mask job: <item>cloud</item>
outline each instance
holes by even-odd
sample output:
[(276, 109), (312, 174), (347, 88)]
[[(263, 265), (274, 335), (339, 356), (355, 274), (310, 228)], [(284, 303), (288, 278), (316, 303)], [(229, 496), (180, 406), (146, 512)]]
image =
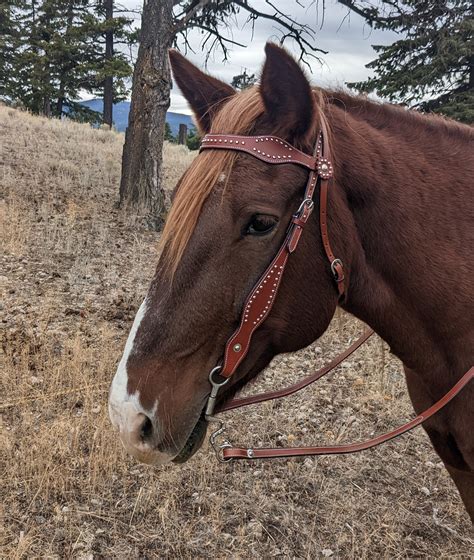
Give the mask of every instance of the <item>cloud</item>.
[[(372, 30), (360, 16), (351, 12), (335, 0), (325, 0), (324, 21), (322, 8), (323, 0), (316, 2), (306, 0), (307, 8), (298, 4), (295, 0), (277, 0), (278, 8), (292, 16), (297, 21), (307, 24), (314, 32), (314, 42), (317, 47), (329, 53), (327, 54), (318, 53), (319, 60), (312, 61), (310, 77), (312, 82), (323, 87), (341, 87), (347, 82), (364, 80), (371, 74), (365, 65), (376, 57), (372, 44), (391, 44), (397, 37), (395, 33), (378, 30)], [(259, 73), (264, 60), (264, 45), (269, 40), (278, 41), (281, 35), (274, 22), (261, 19), (255, 22), (253, 37), (250, 24), (246, 23), (246, 15), (242, 10), (228, 29), (223, 31), (231, 38), (248, 46), (244, 48), (232, 46), (229, 56), (229, 61), (223, 62), (222, 52), (216, 51), (208, 60), (207, 70), (215, 76), (228, 82), (245, 68), (250, 73)], [(206, 54), (201, 45), (204, 36), (197, 30), (192, 30), (189, 34), (188, 39), (195, 52), (188, 52), (187, 57), (200, 67), (204, 67), (206, 60)], [(171, 95), (171, 111), (189, 113), (186, 102), (175, 85)], [(272, 12), (263, 0), (253, 0), (253, 5), (260, 9)], [(285, 41), (285, 46), (298, 57), (299, 52), (296, 44)], [(137, 0), (126, 0), (122, 2), (128, 7), (137, 7)]]

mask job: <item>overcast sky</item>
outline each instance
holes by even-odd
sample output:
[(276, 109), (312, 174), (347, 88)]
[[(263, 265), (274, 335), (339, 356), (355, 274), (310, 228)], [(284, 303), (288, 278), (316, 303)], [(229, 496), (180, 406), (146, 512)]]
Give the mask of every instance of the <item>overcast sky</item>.
[[(371, 29), (363, 19), (342, 6), (335, 0), (325, 0), (324, 22), (322, 18), (322, 9), (323, 1), (299, 0), (308, 7), (298, 5), (295, 0), (274, 0), (278, 7), (298, 21), (308, 24), (315, 33), (314, 45), (328, 52), (327, 56), (319, 53), (322, 62), (315, 60), (311, 62), (311, 79), (313, 83), (322, 86), (342, 86), (347, 82), (363, 80), (371, 74), (365, 65), (376, 57), (372, 44), (389, 44), (396, 38), (396, 34)], [(249, 74), (258, 74), (264, 61), (264, 46), (267, 40), (278, 40), (280, 33), (274, 22), (262, 20), (256, 22), (253, 38), (250, 25), (245, 23), (246, 18), (243, 10), (227, 32), (233, 40), (245, 44), (246, 48), (232, 46), (228, 62), (223, 62), (222, 52), (217, 50), (208, 62), (208, 72), (228, 82), (245, 68)], [(195, 52), (188, 52), (187, 56), (197, 65), (204, 67), (206, 57), (201, 47), (202, 36), (197, 31), (193, 31), (188, 38)], [(189, 113), (188, 105), (175, 85), (171, 95), (171, 111), (182, 113)], [(265, 5), (264, 0), (255, 0), (252, 5), (271, 14), (271, 9)], [(140, 0), (126, 0), (121, 3), (130, 8), (137, 8), (141, 6)], [(289, 42), (284, 45), (291, 51), (299, 55), (297, 46)]]

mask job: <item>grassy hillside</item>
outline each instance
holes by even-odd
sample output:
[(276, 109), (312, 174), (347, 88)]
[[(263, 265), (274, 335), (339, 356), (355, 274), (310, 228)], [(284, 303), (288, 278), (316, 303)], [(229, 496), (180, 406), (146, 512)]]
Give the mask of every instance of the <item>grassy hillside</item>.
[[(81, 125), (43, 119), (0, 106), (0, 162), (2, 258), (3, 364), (1, 376), (1, 486), (2, 528), (0, 558), (80, 558), (283, 558), (471, 558), (474, 553), (473, 535), (456, 491), (421, 429), (409, 436), (362, 455), (258, 463), (218, 464), (207, 446), (186, 465), (154, 468), (140, 465), (125, 454), (107, 418), (107, 391), (134, 315), (152, 275), (157, 257), (158, 234), (144, 230), (139, 219), (116, 210), (123, 136)], [(412, 415), (400, 366), (380, 340), (374, 339), (329, 379), (285, 401), (228, 414), (230, 438), (237, 443), (268, 444), (277, 440), (296, 445), (359, 439), (395, 426)], [(309, 349), (276, 359), (252, 390), (287, 384), (333, 357), (363, 328), (357, 321), (340, 313), (325, 336)], [(165, 156), (167, 187), (171, 188), (192, 158), (185, 148), (167, 145)]]

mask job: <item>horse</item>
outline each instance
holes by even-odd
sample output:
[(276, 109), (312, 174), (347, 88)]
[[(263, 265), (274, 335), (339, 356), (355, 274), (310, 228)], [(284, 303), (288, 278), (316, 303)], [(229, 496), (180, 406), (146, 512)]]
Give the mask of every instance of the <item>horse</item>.
[[(276, 298), (267, 319), (255, 330), (248, 352), (218, 396), (218, 403), (224, 403), (265, 368), (276, 354), (298, 351), (324, 334), (338, 306), (365, 322), (389, 344), (392, 353), (403, 362), (409, 395), (417, 414), (441, 398), (474, 363), (474, 332), (473, 261), (474, 233), (472, 128), (439, 116), (426, 115), (342, 91), (330, 91), (312, 87), (301, 66), (282, 48), (269, 42), (259, 84), (240, 92), (196, 67), (175, 50), (168, 55), (175, 79), (193, 111), (201, 134), (271, 135), (310, 155), (322, 125), (326, 125), (334, 176), (328, 195), (327, 225), (335, 254), (344, 262), (345, 293), (338, 291), (323, 248), (318, 212), (310, 215), (297, 252), (291, 255)], [(204, 411), (210, 392), (208, 374), (220, 360), (227, 340), (237, 327), (247, 295), (282, 244), (295, 209), (301, 202), (309, 171), (295, 164), (269, 165), (247, 153), (202, 149), (176, 186), (171, 207), (161, 239), (162, 250), (150, 288), (137, 313), (109, 393), (109, 414), (127, 451), (142, 462), (156, 465), (187, 460), (200, 448), (208, 428)], [(455, 484), (470, 516), (474, 521), (474, 387), (471, 382), (454, 400), (423, 425)]]

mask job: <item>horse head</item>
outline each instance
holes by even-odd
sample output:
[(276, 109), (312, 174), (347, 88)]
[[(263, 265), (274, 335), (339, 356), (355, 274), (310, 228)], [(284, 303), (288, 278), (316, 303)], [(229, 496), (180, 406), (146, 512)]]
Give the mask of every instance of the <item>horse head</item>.
[[(200, 447), (206, 431), (206, 422), (203, 413), (210, 391), (208, 375), (222, 357), (226, 342), (238, 325), (244, 303), (251, 289), (274, 257), (285, 238), (292, 216), (302, 201), (309, 171), (297, 165), (270, 165), (248, 154), (210, 149), (200, 153), (178, 183), (162, 237), (162, 251), (152, 283), (136, 317), (110, 391), (110, 415), (127, 450), (141, 461), (153, 464), (185, 461)], [(302, 69), (285, 50), (268, 43), (260, 84), (240, 92), (201, 71), (174, 50), (169, 54), (175, 79), (194, 112), (201, 134), (275, 135), (308, 154), (312, 153), (323, 112), (323, 100), (311, 87)], [(265, 368), (276, 354), (295, 351), (310, 344), (325, 331), (336, 310), (338, 296), (321, 240), (316, 212), (307, 225), (297, 252), (291, 257), (280, 285), (278, 296), (266, 320), (254, 333), (249, 350), (231, 379), (219, 394), (221, 400), (227, 399)]]

